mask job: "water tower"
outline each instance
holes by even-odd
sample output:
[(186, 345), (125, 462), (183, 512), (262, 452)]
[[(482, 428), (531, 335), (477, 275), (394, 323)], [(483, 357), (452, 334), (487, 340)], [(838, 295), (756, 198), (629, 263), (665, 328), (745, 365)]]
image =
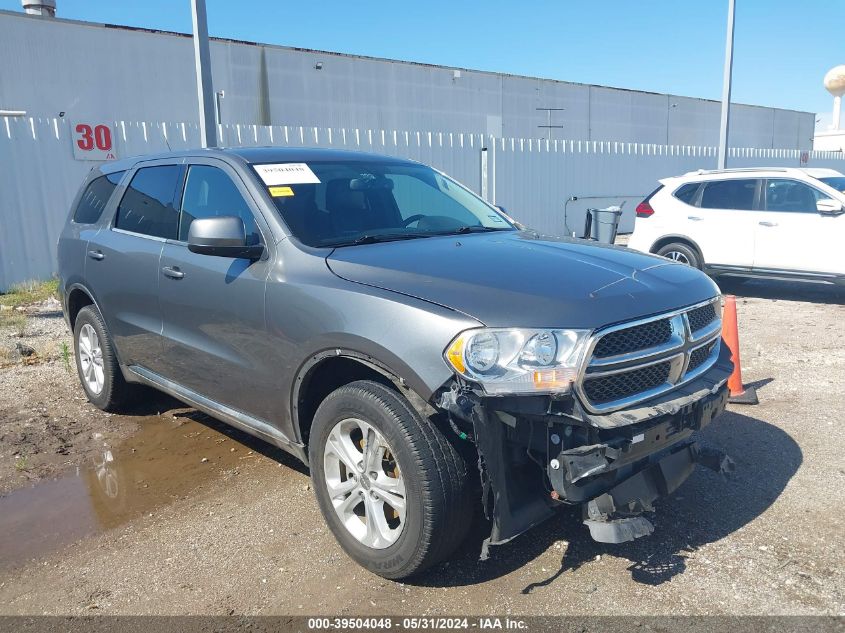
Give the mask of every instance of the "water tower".
[(834, 97), (834, 102), (832, 126), (833, 130), (840, 130), (841, 107), (842, 97), (845, 92), (845, 65), (840, 65), (833, 68), (826, 73), (824, 77), (824, 83), (825, 87)]

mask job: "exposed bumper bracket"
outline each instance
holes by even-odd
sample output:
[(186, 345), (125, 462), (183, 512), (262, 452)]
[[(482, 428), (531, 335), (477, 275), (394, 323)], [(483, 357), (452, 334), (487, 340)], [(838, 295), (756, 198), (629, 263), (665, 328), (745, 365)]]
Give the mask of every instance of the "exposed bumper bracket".
[(725, 476), (734, 470), (734, 461), (723, 452), (711, 447), (703, 447), (693, 441), (674, 449), (658, 461), (621, 482), (605, 493), (587, 502), (584, 507), (585, 518), (583, 522), (589, 529), (593, 540), (605, 543), (620, 543), (651, 534), (654, 528), (648, 520), (638, 513), (652, 510), (654, 501), (675, 491), (686, 479), (694, 468), (696, 462)]
[(606, 521), (584, 520), (583, 523), (589, 528), (591, 537), (598, 542), (616, 544), (631, 541), (637, 538), (650, 535), (654, 530), (652, 523), (644, 517), (636, 516)]

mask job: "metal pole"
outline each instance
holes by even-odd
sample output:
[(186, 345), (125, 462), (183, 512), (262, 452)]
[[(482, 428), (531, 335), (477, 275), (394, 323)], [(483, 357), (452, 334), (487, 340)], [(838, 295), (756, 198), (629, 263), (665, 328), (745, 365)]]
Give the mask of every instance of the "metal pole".
[(481, 154), (480, 164), (481, 174), (481, 196), (485, 201), (489, 201), (488, 176), (488, 152), (487, 147), (481, 147)]
[(215, 122), (215, 101), (212, 80), (207, 22), (206, 0), (191, 0), (192, 8), (193, 35), (199, 114), (199, 123), (202, 147), (216, 147), (218, 143)]
[(729, 124), (729, 116), (731, 93), (733, 53), (734, 33), (735, 0), (728, 0), (728, 16), (726, 42), (721, 110), (718, 164), (718, 169), (725, 169), (726, 165)]
[(220, 90), (215, 92), (216, 112), (215, 110), (216, 118), (216, 122), (218, 126), (222, 124), (222, 108), (221, 100), (225, 95), (224, 91)]

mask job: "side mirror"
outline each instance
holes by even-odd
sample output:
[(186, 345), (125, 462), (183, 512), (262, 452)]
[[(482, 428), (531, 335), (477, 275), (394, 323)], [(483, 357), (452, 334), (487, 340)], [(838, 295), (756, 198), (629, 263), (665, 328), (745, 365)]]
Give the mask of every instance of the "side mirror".
[(827, 198), (818, 200), (816, 204), (818, 213), (832, 215), (837, 215), (843, 213), (843, 207), (842, 203), (832, 199)]
[(264, 251), (264, 245), (247, 245), (243, 221), (239, 217), (231, 216), (220, 216), (208, 218), (196, 219), (190, 225), (188, 237), (188, 250), (198, 254), (232, 258), (243, 258), (253, 260), (260, 258)]

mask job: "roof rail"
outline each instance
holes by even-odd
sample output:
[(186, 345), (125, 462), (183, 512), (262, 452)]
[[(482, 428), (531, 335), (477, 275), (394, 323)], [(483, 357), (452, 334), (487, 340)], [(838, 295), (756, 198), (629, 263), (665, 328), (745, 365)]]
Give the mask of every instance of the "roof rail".
[(771, 167), (751, 167), (747, 168), (732, 168), (708, 170), (702, 169), (690, 173), (695, 173), (699, 175), (726, 173), (738, 173), (759, 171), (782, 172), (787, 172), (795, 168)]

